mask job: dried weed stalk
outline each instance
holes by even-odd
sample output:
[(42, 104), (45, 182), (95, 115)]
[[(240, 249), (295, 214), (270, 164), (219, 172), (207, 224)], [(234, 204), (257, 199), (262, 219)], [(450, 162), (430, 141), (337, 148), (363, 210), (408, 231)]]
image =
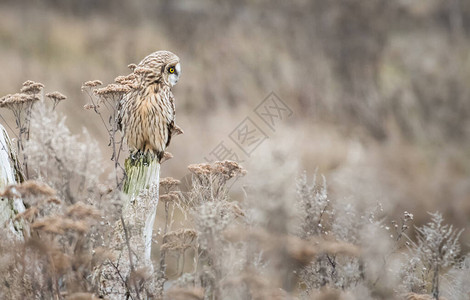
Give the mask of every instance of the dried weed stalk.
[[(45, 85), (29, 80), (23, 83), (20, 93), (6, 95), (0, 99), (0, 108), (7, 108), (12, 112), (15, 118), (17, 133), (12, 130), (17, 138), (17, 144), (18, 154), (22, 156), (23, 160), (23, 165), (26, 178), (28, 178), (28, 167), (27, 156), (24, 152), (24, 143), (30, 139), (30, 129), (32, 109), (35, 103), (42, 99), (42, 91)], [(1, 117), (6, 124), (11, 129), (3, 117)]]
[(98, 80), (88, 81), (82, 85), (82, 91), (86, 93), (90, 102), (83, 107), (88, 110), (93, 110), (99, 117), (108, 134), (109, 140), (109, 145), (112, 149), (113, 153), (111, 158), (114, 162), (116, 186), (121, 187), (124, 181), (125, 177), (124, 169), (119, 160), (124, 149), (123, 139), (123, 135), (119, 133), (119, 122), (118, 118), (119, 112), (119, 106), (124, 96), (130, 92), (140, 87), (141, 77), (141, 73), (135, 71), (133, 65), (128, 66), (134, 72), (125, 76), (119, 76), (115, 78), (115, 83), (108, 84), (105, 88), (96, 88), (104, 83)]

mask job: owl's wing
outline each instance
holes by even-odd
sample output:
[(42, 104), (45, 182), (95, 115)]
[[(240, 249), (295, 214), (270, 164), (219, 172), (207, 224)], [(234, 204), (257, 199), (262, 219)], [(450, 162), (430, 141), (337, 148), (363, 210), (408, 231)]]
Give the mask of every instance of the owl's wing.
[(174, 97), (173, 93), (170, 92), (169, 97), (171, 108), (172, 113), (171, 114), (171, 120), (169, 120), (168, 125), (168, 129), (167, 127), (168, 133), (168, 138), (166, 144), (166, 146), (167, 148), (170, 143), (171, 139), (175, 126), (175, 110)]
[(117, 118), (116, 123), (117, 121), (117, 129), (121, 131), (125, 130), (125, 115), (126, 115), (129, 108), (129, 101), (135, 97), (135, 91), (132, 91), (126, 94), (118, 101), (116, 109), (117, 109)]

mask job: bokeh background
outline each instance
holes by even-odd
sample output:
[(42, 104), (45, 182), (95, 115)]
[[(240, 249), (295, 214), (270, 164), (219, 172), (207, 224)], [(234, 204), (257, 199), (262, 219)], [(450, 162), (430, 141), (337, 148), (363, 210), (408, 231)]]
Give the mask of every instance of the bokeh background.
[[(98, 141), (106, 161), (103, 168), (111, 166), (107, 134), (96, 115), (82, 108), (89, 100), (80, 90), (82, 82), (97, 79), (109, 84), (116, 76), (128, 74), (127, 64), (138, 62), (151, 52), (163, 49), (176, 53), (181, 59), (183, 74), (175, 89), (177, 122), (186, 133), (173, 139), (169, 150), (175, 156), (162, 168), (162, 176), (183, 177), (187, 172), (187, 165), (205, 161), (220, 141), (235, 151), (249, 173), (233, 192), (241, 198), (249, 186), (257, 187), (259, 200), (267, 203), (277, 197), (295, 197), (295, 178), (305, 169), (310, 175), (316, 171), (325, 175), (332, 199), (365, 207), (381, 202), (386, 213), (394, 217), (405, 210), (414, 213), (417, 225), (429, 220), (428, 212), (440, 210), (450, 224), (463, 228), (470, 225), (470, 2), (462, 0), (439, 1), (387, 0), (304, 0), (282, 1), (248, 0), (227, 1), (155, 0), (124, 1), (84, 0), (79, 1), (39, 0), (31, 1), (1, 0), (0, 5), (0, 95), (17, 92), (27, 79), (43, 82), (46, 92), (58, 90), (69, 98), (57, 108), (67, 119), (66, 124), (78, 135), (85, 127)], [(249, 155), (242, 153), (228, 137), (246, 116), (257, 120), (253, 111), (272, 91), (294, 112), (291, 117), (283, 119), (273, 130), (258, 120), (258, 125), (269, 137)], [(470, 242), (470, 229), (462, 237), (465, 244)], [(1, 115), (10, 120), (7, 111)]]

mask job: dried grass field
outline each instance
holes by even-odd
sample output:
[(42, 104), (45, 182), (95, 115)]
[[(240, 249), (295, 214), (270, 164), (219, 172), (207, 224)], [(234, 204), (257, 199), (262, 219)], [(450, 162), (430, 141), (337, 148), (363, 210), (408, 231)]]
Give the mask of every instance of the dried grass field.
[[(289, 1), (238, 0), (229, 2), (172, 0), (22, 1), (3, 0), (0, 6), (0, 122), (10, 137), (17, 160), (6, 159), (19, 171), (14, 184), (6, 184), (0, 171), (0, 214), (2, 242), (0, 246), (0, 299), (259, 299), (470, 299), (470, 38), (470, 3), (462, 0), (430, 1), (293, 0)], [(156, 50), (169, 50), (180, 56), (182, 77), (174, 88), (177, 124), (185, 132), (173, 138), (161, 166), (159, 183), (133, 198), (123, 193), (125, 160), (130, 154), (116, 125), (117, 103), (129, 90), (129, 77), (138, 75), (132, 66)], [(126, 203), (145, 203), (159, 200), (153, 229), (150, 265), (142, 256), (143, 246), (135, 241), (143, 221), (137, 216), (131, 225)]]

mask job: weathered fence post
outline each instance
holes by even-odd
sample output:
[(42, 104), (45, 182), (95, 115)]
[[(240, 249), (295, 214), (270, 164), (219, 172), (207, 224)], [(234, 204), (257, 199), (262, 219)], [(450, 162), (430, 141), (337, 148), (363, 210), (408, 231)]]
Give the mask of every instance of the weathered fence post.
[[(153, 228), (158, 201), (159, 193), (159, 185), (160, 163), (157, 158), (152, 155), (148, 154), (139, 157), (135, 159), (130, 157), (125, 161), (126, 180), (124, 186), (124, 193), (129, 196), (123, 206), (122, 215), (126, 226), (132, 229), (132, 238), (143, 251), (138, 251), (141, 256), (142, 254), (146, 264), (151, 267), (151, 248)], [(143, 195), (137, 199), (138, 195), (145, 190)]]
[[(9, 185), (15, 184), (23, 179), (22, 178), (16, 155), (11, 146), (11, 142), (7, 133), (4, 127), (0, 124), (0, 192), (4, 190)], [(22, 229), (22, 225), (20, 221), (14, 221), (16, 214), (24, 211), (25, 207), (21, 198), (17, 197), (13, 199), (0, 198), (0, 226), (5, 227), (8, 231), (12, 233), (14, 237), (22, 239), (23, 238)]]
[[(108, 264), (103, 265), (97, 273), (101, 291), (101, 295), (113, 299), (127, 299), (127, 295), (132, 294), (138, 299), (148, 299), (153, 293), (152, 279), (154, 275), (151, 257), (151, 249), (153, 229), (159, 196), (159, 180), (160, 164), (159, 159), (150, 155), (142, 155), (137, 158), (131, 157), (127, 158), (125, 162), (126, 179), (123, 190), (125, 194), (121, 218), (114, 226), (114, 239), (111, 245), (113, 257)], [(141, 279), (151, 284), (143, 288)], [(148, 275), (142, 276), (133, 276), (138, 273)], [(146, 293), (146, 296), (139, 293)]]

